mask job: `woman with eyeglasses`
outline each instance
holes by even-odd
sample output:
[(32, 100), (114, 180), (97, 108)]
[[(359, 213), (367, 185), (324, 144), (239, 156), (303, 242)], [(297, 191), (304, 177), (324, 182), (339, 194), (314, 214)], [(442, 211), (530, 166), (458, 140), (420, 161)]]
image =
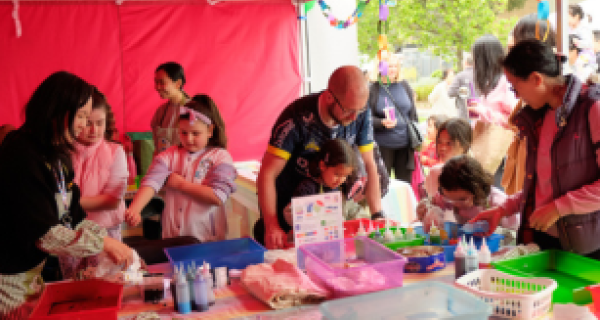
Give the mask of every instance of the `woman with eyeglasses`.
[[(467, 155), (461, 155), (452, 158), (445, 163), (439, 177), (439, 191), (432, 199), (431, 204), (436, 206), (444, 210), (453, 210), (456, 221), (460, 225), (464, 224), (469, 220), (473, 218), (482, 211), (500, 205), (505, 201), (506, 197), (504, 193), (498, 189), (492, 186), (493, 182), (493, 176), (484, 170), (480, 163), (473, 158)], [(520, 222), (519, 215), (502, 218), (500, 225), (508, 229), (517, 230)], [(430, 220), (425, 223), (425, 230), (429, 230), (430, 224)], [(423, 214), (427, 211), (421, 211), (420, 220), (423, 220)], [(442, 225), (442, 221), (436, 221), (436, 225)]]
[(525, 181), (522, 191), (511, 196), (500, 207), (480, 213), (474, 220), (488, 220), (492, 233), (501, 219), (512, 216), (518, 211), (523, 215), (518, 235), (519, 243), (536, 243), (543, 249), (563, 249), (600, 260), (600, 152), (600, 87), (584, 85), (576, 76), (570, 75), (563, 76), (561, 69), (565, 59), (556, 55), (551, 47), (537, 40), (524, 40), (513, 47), (503, 62), (504, 73), (526, 105), (513, 119), (521, 136), (527, 139), (527, 152)]
[[(392, 55), (389, 60), (388, 76), (381, 76), (381, 82), (375, 82), (371, 85), (368, 103), (371, 110), (374, 133), (374, 138), (380, 148), (381, 156), (389, 173), (393, 167), (396, 179), (411, 183), (413, 170), (415, 169), (414, 154), (415, 150), (410, 147), (410, 140), (407, 123), (402, 119), (408, 119), (412, 121), (418, 121), (415, 103), (415, 93), (405, 80), (401, 80), (400, 67), (401, 67), (400, 58), (396, 55)], [(403, 117), (398, 113), (402, 113)]]

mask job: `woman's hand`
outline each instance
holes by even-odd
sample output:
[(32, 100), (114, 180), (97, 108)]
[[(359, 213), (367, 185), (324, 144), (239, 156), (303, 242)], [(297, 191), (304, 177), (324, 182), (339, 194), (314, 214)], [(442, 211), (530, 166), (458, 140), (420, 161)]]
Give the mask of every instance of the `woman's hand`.
[(277, 225), (273, 225), (268, 228), (266, 228), (265, 233), (265, 244), (266, 248), (270, 250), (277, 249), (283, 249), (287, 241), (287, 236), (285, 232)]
[(477, 221), (487, 221), (489, 225), (489, 229), (487, 233), (483, 234), (475, 234), (481, 236), (489, 236), (495, 231), (499, 224), (501, 220), (505, 215), (505, 211), (501, 207), (497, 207), (492, 209), (480, 212), (477, 216), (470, 220), (468, 223), (473, 223)]
[(141, 215), (141, 213), (137, 210), (129, 208), (125, 212), (125, 220), (129, 226), (133, 227), (138, 225), (141, 221), (142, 220)]
[(397, 120), (391, 120), (386, 118), (381, 121), (384, 126), (388, 129), (391, 129), (395, 127), (397, 123)]
[(133, 261), (133, 250), (129, 247), (121, 242), (107, 236), (108, 237), (104, 237), (104, 251), (115, 264), (124, 266), (124, 270), (128, 268)]
[(187, 182), (182, 176), (176, 173), (171, 173), (167, 181), (166, 186), (177, 190), (181, 190), (182, 186), (184, 186)]
[(553, 201), (550, 203), (545, 205), (540, 208), (536, 209), (531, 215), (529, 219), (529, 224), (531, 228), (541, 231), (545, 231), (549, 228), (556, 223), (556, 222), (560, 217), (559, 213)]

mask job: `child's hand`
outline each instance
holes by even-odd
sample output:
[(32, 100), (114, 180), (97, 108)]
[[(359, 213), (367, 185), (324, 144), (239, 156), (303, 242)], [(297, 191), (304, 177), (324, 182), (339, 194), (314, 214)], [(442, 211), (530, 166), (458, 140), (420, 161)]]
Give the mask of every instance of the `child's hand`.
[(529, 224), (531, 228), (541, 231), (545, 231), (554, 224), (560, 217), (559, 213), (553, 201), (548, 204), (536, 209), (532, 214), (529, 219)]
[(499, 224), (501, 220), (505, 215), (505, 211), (500, 207), (480, 212), (475, 218), (471, 219), (468, 223), (473, 223), (477, 221), (487, 221), (489, 225), (489, 228), (488, 232), (482, 235), (476, 234), (478, 236), (484, 236), (486, 237), (491, 235), (495, 231)]
[(187, 181), (180, 175), (176, 173), (171, 173), (167, 181), (166, 186), (177, 190), (180, 190), (182, 187)]
[(418, 221), (423, 221), (424, 218), (427, 212), (427, 208), (431, 203), (429, 199), (425, 198), (418, 203), (416, 210), (417, 217)]
[(127, 209), (125, 212), (125, 220), (128, 224), (129, 226), (133, 227), (138, 225), (141, 221), (141, 214), (137, 210)]

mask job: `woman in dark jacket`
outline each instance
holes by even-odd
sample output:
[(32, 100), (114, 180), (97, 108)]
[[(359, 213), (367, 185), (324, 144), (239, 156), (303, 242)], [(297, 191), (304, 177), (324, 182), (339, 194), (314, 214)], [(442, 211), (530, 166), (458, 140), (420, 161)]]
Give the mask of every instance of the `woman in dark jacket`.
[[(371, 109), (375, 140), (380, 147), (381, 155), (389, 173), (393, 167), (396, 179), (410, 183), (415, 166), (414, 159), (414, 150), (410, 146), (408, 127), (404, 119), (411, 121), (418, 121), (418, 117), (416, 112), (414, 92), (405, 80), (400, 80), (400, 58), (394, 55), (389, 60), (388, 77), (382, 77), (381, 82), (372, 83), (368, 102)], [(395, 114), (386, 118), (386, 108)], [(403, 118), (399, 113), (401, 111)]]

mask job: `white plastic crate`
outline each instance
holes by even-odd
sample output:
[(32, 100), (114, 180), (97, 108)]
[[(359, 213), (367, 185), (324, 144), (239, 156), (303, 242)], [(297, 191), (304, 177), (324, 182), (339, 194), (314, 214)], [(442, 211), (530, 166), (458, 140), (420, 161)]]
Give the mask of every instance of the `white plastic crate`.
[(534, 319), (546, 315), (550, 310), (552, 302), (552, 296), (553, 292), (557, 287), (556, 281), (548, 278), (525, 278), (513, 276), (494, 269), (481, 269), (467, 274), (456, 280), (456, 285), (465, 290), (479, 297), (484, 301), (492, 306), (492, 310), (494, 315), (507, 318), (520, 319)]

